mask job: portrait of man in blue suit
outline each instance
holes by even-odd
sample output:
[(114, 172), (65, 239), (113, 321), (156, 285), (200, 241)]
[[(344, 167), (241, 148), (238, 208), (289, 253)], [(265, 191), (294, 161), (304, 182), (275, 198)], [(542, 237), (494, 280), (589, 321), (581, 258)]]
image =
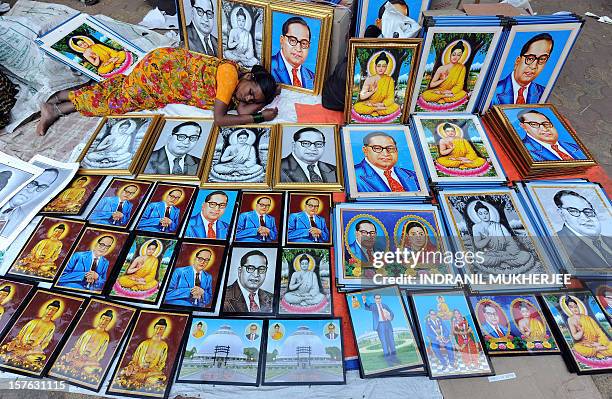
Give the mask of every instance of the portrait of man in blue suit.
[(485, 318), (484, 322), (480, 321), (480, 324), (485, 335), (488, 335), (494, 338), (502, 338), (506, 336), (509, 332), (508, 325), (505, 326), (500, 323), (500, 316), (496, 308), (489, 304), (483, 306), (483, 311)]
[(132, 213), (134, 205), (130, 200), (134, 199), (140, 190), (138, 186), (133, 184), (128, 184), (119, 189), (117, 195), (102, 198), (96, 205), (88, 219), (91, 223), (117, 226), (124, 227), (129, 223)]
[(229, 224), (219, 219), (225, 214), (228, 203), (228, 195), (222, 191), (211, 191), (205, 198), (202, 204), (200, 212), (190, 217), (185, 235), (188, 238), (204, 238), (225, 240), (227, 237)]
[(214, 253), (209, 248), (202, 248), (195, 255), (195, 260), (193, 265), (178, 267), (173, 271), (167, 291), (164, 303), (172, 305), (190, 307), (199, 307), (203, 308), (209, 305), (212, 299), (212, 275), (205, 270), (208, 266)]
[(146, 207), (137, 226), (139, 230), (168, 233), (172, 233), (176, 231), (179, 225), (180, 214), (180, 210), (176, 205), (184, 195), (183, 189), (170, 189), (164, 196), (164, 200), (156, 202), (149, 203)]
[(306, 89), (313, 89), (314, 83), (315, 73), (303, 65), (307, 59), (311, 42), (311, 31), (306, 21), (300, 17), (291, 17), (284, 22), (282, 26), (282, 33), (280, 37), (280, 50), (271, 57), (271, 73), (276, 82), (297, 87), (302, 87)]
[(392, 323), (394, 316), (393, 312), (387, 305), (383, 303), (381, 295), (377, 294), (374, 297), (374, 303), (368, 303), (366, 295), (362, 295), (362, 300), (365, 309), (371, 312), (372, 316), (372, 329), (377, 332), (379, 339), (381, 343), (384, 357), (388, 364), (400, 363), (396, 356), (396, 349)]
[(542, 95), (545, 89), (545, 85), (540, 85), (534, 81), (544, 69), (549, 59), (554, 47), (554, 41), (551, 35), (547, 33), (541, 33), (534, 36), (525, 43), (515, 61), (513, 70), (503, 79), (498, 82), (496, 90), (492, 99), (492, 105), (501, 104), (532, 104), (539, 103)]
[(329, 243), (330, 239), (329, 230), (326, 224), (325, 218), (317, 214), (320, 207), (320, 199), (316, 197), (310, 197), (305, 202), (303, 211), (290, 214), (288, 219), (287, 228), (287, 242), (314, 243)]
[(349, 243), (349, 251), (351, 256), (355, 256), (359, 260), (371, 264), (374, 258), (374, 252), (382, 251), (385, 249), (377, 245), (377, 236), (378, 234), (376, 225), (369, 220), (365, 219), (355, 223), (355, 240)]
[(521, 139), (534, 161), (552, 161), (565, 160), (586, 159), (584, 154), (576, 142), (564, 141), (560, 141), (558, 132), (555, 126), (546, 115), (534, 109), (524, 109), (516, 115), (521, 127), (527, 134)]
[(395, 139), (391, 136), (383, 132), (372, 132), (364, 137), (362, 150), (364, 154), (365, 158), (360, 162), (354, 166), (357, 191), (362, 192), (407, 192), (420, 190), (416, 174), (414, 171), (395, 166), (398, 161), (398, 148)]
[(272, 198), (267, 196), (262, 196), (256, 200), (256, 206), (254, 210), (242, 213), (239, 215), (236, 227), (236, 241), (245, 242), (276, 242), (278, 238), (277, 225), (274, 217), (268, 214), (272, 206)]
[(93, 249), (88, 251), (76, 252), (71, 256), (56, 285), (61, 287), (98, 292), (101, 292), (107, 279), (107, 273), (109, 269), (109, 260), (104, 256), (111, 252), (111, 249), (115, 241), (114, 237), (110, 235), (101, 235), (96, 238), (96, 243)]
[[(425, 336), (427, 337), (432, 350), (442, 366), (443, 370), (449, 367), (453, 367), (455, 363), (455, 355), (453, 346), (453, 342), (450, 337), (450, 333), (448, 325), (444, 323), (434, 310), (429, 310), (428, 315), (425, 321)], [(441, 352), (444, 347), (445, 353)]]

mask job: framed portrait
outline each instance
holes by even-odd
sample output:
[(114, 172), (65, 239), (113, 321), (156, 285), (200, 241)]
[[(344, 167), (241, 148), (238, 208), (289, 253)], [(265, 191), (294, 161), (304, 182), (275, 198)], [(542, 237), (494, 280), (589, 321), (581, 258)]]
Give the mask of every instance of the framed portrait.
[(526, 182), (526, 188), (547, 233), (555, 248), (561, 264), (567, 272), (579, 276), (588, 276), (601, 277), (612, 272), (612, 207), (607, 195), (599, 184), (545, 181), (539, 182)]
[(536, 166), (553, 168), (558, 167), (589, 166), (595, 165), (596, 163), (586, 146), (582, 143), (574, 130), (561, 116), (552, 104), (534, 104), (526, 105), (521, 104), (517, 105), (511, 105), (495, 106), (495, 111), (500, 117), (511, 142), (530, 167)]
[(342, 156), (337, 125), (324, 125), (284, 124), (280, 126), (281, 134), (279, 138), (280, 146), (280, 157), (276, 157), (274, 187), (276, 189), (287, 189), (329, 191), (338, 191), (343, 189), (343, 183)]
[(422, 39), (351, 39), (349, 43), (349, 63), (347, 75), (348, 84), (345, 100), (345, 113), (346, 123), (381, 124), (406, 123), (408, 116), (408, 110), (421, 47)]
[(264, 352), (264, 329), (262, 320), (243, 318), (209, 318), (193, 317), (188, 330), (185, 331), (184, 345), (178, 367), (176, 380), (178, 383), (228, 385), (246, 385), (257, 386), (260, 381), (260, 370)]
[(286, 211), (285, 215), (286, 223), (284, 244), (313, 245), (332, 245), (332, 227), (331, 216), (333, 203), (331, 194), (321, 193), (307, 193), (289, 192), (288, 195)]
[(140, 235), (136, 235), (133, 240), (126, 255), (122, 260), (121, 266), (111, 280), (108, 297), (132, 302), (156, 304), (160, 298), (169, 276), (169, 266), (173, 260), (178, 240)]
[(226, 241), (230, 238), (233, 227), (238, 200), (239, 191), (235, 190), (205, 189), (199, 189), (184, 233), (184, 237), (190, 239), (202, 239)]
[(172, 268), (169, 282), (162, 303), (165, 306), (202, 311), (214, 311), (225, 266), (227, 246), (222, 245), (204, 244), (200, 242), (194, 242), (182, 241)]
[(85, 223), (78, 220), (43, 217), (7, 272), (7, 274), (27, 279), (50, 282), (54, 280), (58, 271), (85, 227)]
[(27, 303), (15, 322), (0, 342), (0, 369), (13, 373), (40, 378), (45, 374), (55, 353), (64, 336), (76, 318), (86, 298), (71, 296), (45, 290), (37, 290)]
[(184, 330), (188, 327), (189, 315), (184, 313), (164, 312), (157, 310), (141, 310), (137, 317), (136, 321), (107, 389), (106, 394), (125, 396), (163, 398), (168, 396), (175, 371)]
[[(364, 37), (367, 31), (368, 37), (401, 38), (405, 38), (410, 37), (409, 33), (413, 31), (412, 23), (422, 21), (422, 11), (429, 9), (430, 0), (411, 0), (399, 1), (392, 4), (386, 0), (360, 0), (358, 5), (357, 28), (357, 37)], [(415, 28), (420, 29), (417, 23)]]
[(503, 169), (477, 116), (473, 115), (450, 115), (442, 117), (422, 114), (413, 117), (431, 181), (436, 183), (473, 181), (478, 182), (505, 182), (506, 178)]
[[(420, 283), (420, 276), (433, 278), (437, 275), (454, 274), (454, 268), (441, 255), (451, 250), (438, 208), (430, 205), (384, 204), (336, 204), (335, 215), (335, 251), (337, 283), (363, 287), (379, 285), (374, 282), (376, 275), (395, 277), (406, 275), (414, 276), (421, 288), (428, 285), (425, 279)], [(409, 256), (390, 262), (383, 262), (384, 252), (395, 252), (399, 250)]]
[(431, 27), (427, 29), (412, 99), (410, 113), (429, 112), (472, 112), (476, 105), (486, 78), (502, 32), (503, 26), (494, 26), (468, 27), (456, 26), (454, 27)]
[(221, 314), (229, 316), (273, 316), (276, 305), (276, 289), (275, 285), (277, 270), (278, 249), (274, 247), (241, 247), (234, 246), (230, 251), (226, 273)]
[(483, 111), (487, 110), (490, 106), (502, 104), (534, 104), (546, 102), (582, 26), (583, 22), (578, 23), (513, 25), (510, 30), (493, 79), (493, 83), (484, 104)]
[(276, 143), (276, 131), (274, 125), (243, 125), (245, 126), (216, 127), (211, 138), (211, 143), (202, 181), (202, 188), (270, 188), (272, 181), (272, 165)]
[(156, 180), (161, 179), (165, 180), (192, 181), (199, 181), (204, 165), (202, 159), (205, 153), (213, 122), (209, 119), (189, 117), (191, 118), (164, 118), (159, 123), (156, 134), (152, 135), (151, 144), (142, 166), (138, 174), (138, 178)]
[(359, 353), (360, 371), (362, 376), (367, 378), (398, 371), (418, 368), (424, 365), (413, 329), (400, 292), (397, 285), (356, 292), (346, 295), (351, 324)]
[(136, 229), (143, 232), (176, 236), (180, 231), (182, 226), (188, 215), (188, 211), (197, 188), (196, 186), (171, 183), (157, 183), (151, 195), (148, 199), (137, 224)]
[(280, 275), (278, 275), (280, 291), (278, 314), (285, 317), (300, 316), (332, 316), (331, 259), (329, 248), (298, 247), (285, 247), (281, 249), (280, 262)]
[(245, 69), (249, 70), (255, 65), (265, 65), (265, 59), (267, 55), (265, 51), (265, 30), (267, 14), (268, 2), (261, 0), (220, 0), (220, 6), (219, 19), (218, 23), (221, 28), (220, 58), (232, 60)]
[(586, 280), (582, 282), (586, 285), (586, 286), (593, 294), (601, 307), (606, 313), (609, 319), (612, 320), (612, 283), (606, 280)]
[(94, 17), (85, 14), (79, 13), (43, 35), (36, 40), (41, 49), (54, 58), (79, 71), (95, 81), (101, 81), (119, 74), (128, 74), (136, 63), (145, 55), (144, 51), (117, 34)]
[(283, 227), (282, 223), (284, 199), (282, 192), (245, 192), (241, 192), (241, 198), (239, 212), (234, 233), (234, 242), (262, 243), (269, 244), (280, 242), (280, 237), (282, 237)]
[(112, 272), (116, 267), (129, 237), (129, 233), (92, 227), (87, 227), (78, 240), (54, 283), (54, 288), (90, 294), (101, 294), (105, 289)]
[(262, 385), (318, 385), (345, 384), (346, 380), (343, 360), (342, 327), (339, 318), (322, 318), (320, 319), (276, 319), (268, 321), (266, 352)]
[(197, 52), (211, 56), (219, 57), (220, 53), (218, 14), (218, 2), (215, 0), (177, 0), (181, 40), (184, 47), (191, 51)]
[(609, 372), (612, 367), (612, 328), (603, 310), (591, 292), (585, 290), (543, 294), (542, 298), (546, 308), (557, 331), (559, 342), (563, 342), (566, 350), (570, 354), (565, 358), (570, 364), (572, 370), (580, 374)]
[(11, 156), (0, 151), (0, 208), (16, 193), (20, 191), (39, 175), (44, 171), (42, 169), (30, 163)]
[(151, 182), (119, 178), (113, 178), (100, 198), (88, 216), (87, 219), (90, 224), (108, 226), (112, 227), (127, 228), (137, 214), (154, 183)]
[(104, 117), (76, 161), (80, 163), (79, 172), (83, 174), (96, 175), (132, 175), (137, 172), (144, 154), (159, 118), (157, 115), (134, 115), (132, 116), (112, 116)]
[(130, 328), (137, 312), (136, 308), (97, 299), (92, 299), (87, 305), (61, 349), (58, 356), (48, 372), (48, 376), (69, 382), (69, 383), (95, 392), (99, 391), (107, 375), (113, 360)]
[(320, 94), (326, 74), (333, 16), (333, 8), (310, 3), (301, 5), (295, 2), (280, 1), (271, 3), (268, 9), (268, 19), (266, 35), (269, 44), (266, 66), (276, 81), (281, 87), (316, 95)]
[(554, 274), (555, 270), (536, 231), (514, 191), (506, 188), (496, 190), (445, 190), (440, 192), (440, 200), (449, 229), (455, 240), (454, 244), (457, 250), (479, 252), (481, 256), (474, 262), (465, 264), (465, 270), (469, 273), (479, 273), (487, 275), (507, 274), (509, 270), (514, 274)]
[(42, 209), (41, 213), (64, 215), (80, 215), (83, 211), (100, 186), (105, 177), (101, 175), (93, 175), (89, 176), (83, 175), (78, 175), (73, 178), (68, 187), (61, 192)]
[(13, 196), (0, 208), (0, 249), (6, 249), (45, 205), (63, 189), (76, 173), (79, 164), (60, 162), (37, 154), (29, 162), (44, 171)]
[(486, 350), (490, 356), (516, 354), (558, 354), (560, 351), (556, 341), (545, 318), (535, 295), (471, 295), (469, 299), (482, 335)]
[(0, 336), (2, 336), (8, 327), (13, 325), (18, 312), (34, 292), (36, 285), (19, 280), (3, 277), (0, 280)]
[(453, 291), (441, 291), (429, 293), (414, 293), (412, 296), (413, 312), (415, 316), (421, 338), (424, 345), (425, 358), (430, 378), (435, 379), (494, 375), (493, 366), (483, 348), (482, 340), (469, 308), (468, 302), (463, 291), (455, 290)]
[(409, 130), (408, 126), (344, 126), (343, 131), (344, 151), (346, 163), (349, 196), (356, 199), (391, 197), (401, 198), (414, 197), (425, 197), (429, 195), (428, 189)]

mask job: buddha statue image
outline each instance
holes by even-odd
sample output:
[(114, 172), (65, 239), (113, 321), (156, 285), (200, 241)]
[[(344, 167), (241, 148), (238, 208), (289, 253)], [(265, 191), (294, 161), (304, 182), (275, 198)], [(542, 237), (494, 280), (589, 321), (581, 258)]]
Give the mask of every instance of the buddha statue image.
[(224, 58), (235, 61), (243, 67), (249, 69), (255, 65), (260, 64), (255, 55), (253, 35), (251, 33), (252, 19), (250, 15), (243, 7), (237, 6), (231, 11), (229, 21), (231, 24), (231, 29), (228, 36), (227, 48), (225, 49), (223, 54)]
[(81, 202), (86, 194), (86, 188), (91, 179), (86, 176), (81, 176), (73, 181), (70, 187), (61, 192), (45, 209), (47, 211), (72, 213), (79, 210), (81, 206)]
[(256, 149), (254, 145), (256, 137), (253, 131), (246, 129), (241, 129), (231, 133), (229, 140), (230, 145), (223, 149), (218, 162), (214, 164), (211, 170), (209, 181), (214, 182), (240, 182), (263, 181), (265, 171), (262, 165), (258, 164)]
[(134, 258), (124, 273), (118, 278), (114, 288), (120, 295), (123, 294), (132, 297), (145, 298), (155, 293), (158, 288), (159, 283), (157, 279), (158, 269), (164, 249), (160, 240), (156, 239), (152, 239), (142, 244), (140, 248), (140, 255)]
[(82, 54), (83, 58), (96, 68), (98, 74), (109, 76), (114, 72), (122, 67), (126, 61), (127, 55), (126, 51), (118, 51), (99, 43), (94, 42), (92, 38), (82, 35), (70, 37), (68, 43), (70, 48), (76, 52)]
[(609, 337), (596, 320), (589, 316), (585, 304), (579, 299), (572, 295), (562, 295), (559, 301), (562, 309), (567, 317), (567, 323), (573, 342), (570, 346), (575, 355), (582, 356), (587, 364), (590, 359), (595, 359), (608, 361), (612, 359), (612, 342)]
[(25, 257), (17, 260), (15, 267), (18, 271), (26, 274), (49, 278), (53, 277), (56, 273), (58, 266), (56, 263), (63, 247), (62, 239), (68, 234), (69, 228), (64, 222), (51, 227), (48, 231), (46, 238), (38, 242), (29, 252)]
[[(481, 175), (487, 172), (489, 168), (487, 160), (479, 155), (474, 148), (471, 142), (463, 137), (463, 130), (458, 126), (452, 123), (439, 124), (436, 129), (441, 138), (438, 144), (439, 157), (435, 159), (436, 169), (440, 170), (445, 173), (452, 176), (475, 175)], [(470, 171), (474, 173), (465, 173)]]
[(298, 308), (309, 308), (322, 304), (326, 301), (325, 295), (321, 291), (318, 277), (314, 270), (316, 266), (314, 258), (306, 254), (297, 255), (293, 263), (294, 271), (291, 275), (287, 290), (282, 298), (282, 303), (284, 307), (291, 309)]
[(0, 319), (1, 319), (5, 312), (5, 305), (12, 299), (12, 295), (11, 295), (13, 291), (12, 286), (11, 284), (5, 284), (1, 286), (0, 287)]
[[(137, 132), (137, 123), (131, 119), (125, 119), (113, 124), (110, 128), (110, 132), (102, 137), (98, 142), (94, 141), (81, 162), (82, 167), (88, 169), (115, 169), (128, 168), (132, 160), (136, 148), (133, 143)], [(108, 125), (105, 125), (105, 129), (109, 129)], [(103, 133), (100, 131), (99, 136)]]

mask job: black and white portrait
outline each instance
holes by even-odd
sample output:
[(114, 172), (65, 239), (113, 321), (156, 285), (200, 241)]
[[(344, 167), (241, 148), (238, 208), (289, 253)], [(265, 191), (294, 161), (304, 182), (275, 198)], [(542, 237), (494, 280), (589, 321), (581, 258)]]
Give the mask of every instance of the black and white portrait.
[(182, 0), (182, 8), (179, 21), (183, 35), (183, 40), (189, 50), (217, 57), (218, 53), (217, 2), (212, 0)]
[(11, 196), (20, 190), (42, 172), (41, 169), (29, 163), (8, 155), (4, 153), (0, 152), (0, 206), (4, 205), (9, 199)]
[(247, 1), (243, 2), (236, 2), (229, 0), (221, 2), (222, 8), (222, 40), (223, 58), (235, 61), (242, 66), (249, 69), (255, 65), (262, 65), (265, 8), (251, 4)]
[(182, 176), (197, 176), (201, 162), (203, 153), (206, 146), (212, 125), (212, 121), (196, 120), (184, 120), (166, 120), (153, 149), (147, 161), (144, 171), (145, 174)]

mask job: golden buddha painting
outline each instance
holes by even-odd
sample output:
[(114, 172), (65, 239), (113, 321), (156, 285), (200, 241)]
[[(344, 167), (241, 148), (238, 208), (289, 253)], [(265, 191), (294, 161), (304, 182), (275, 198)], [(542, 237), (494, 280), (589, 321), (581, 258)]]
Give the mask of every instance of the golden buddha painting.
[(8, 333), (0, 343), (0, 368), (18, 371), (37, 376), (41, 375), (51, 357), (56, 350), (59, 343), (74, 319), (85, 298), (74, 297), (42, 290), (38, 290), (33, 296)]
[(107, 394), (128, 394), (163, 398), (169, 389), (173, 371), (181, 341), (189, 318), (188, 314), (170, 313), (143, 310), (139, 315), (131, 335), (108, 388)]
[(0, 281), (0, 336), (10, 324), (13, 317), (34, 288), (33, 284), (1, 278)]
[(347, 123), (365, 123), (369, 124), (388, 123), (400, 123), (406, 120), (405, 105), (409, 102), (421, 43), (421, 39), (409, 39), (400, 41), (391, 39), (373, 41), (369, 39), (351, 39), (350, 44), (350, 66), (349, 87), (347, 93), (346, 115)]
[(47, 217), (43, 217), (12, 265), (7, 274), (20, 276), (24, 276), (38, 280), (48, 281), (52, 281), (56, 275), (59, 268), (69, 253), (81, 231), (83, 230), (85, 223), (80, 221)]
[(612, 328), (603, 310), (590, 291), (573, 291), (565, 293), (543, 294), (544, 301), (553, 317), (555, 322), (570, 350), (576, 368), (582, 373), (608, 371), (612, 370)]
[(138, 235), (134, 239), (117, 277), (113, 283), (110, 296), (138, 302), (156, 303), (168, 277), (168, 269), (176, 246), (177, 240), (162, 238), (156, 238)]
[(67, 215), (79, 215), (85, 208), (98, 187), (106, 176), (89, 176), (79, 175), (74, 178), (67, 187), (43, 208), (42, 212), (47, 213)]
[(104, 301), (93, 299), (88, 305), (62, 349), (57, 359), (50, 369), (49, 375), (69, 381), (76, 385), (98, 391), (117, 351), (136, 313), (136, 309), (126, 306)]

